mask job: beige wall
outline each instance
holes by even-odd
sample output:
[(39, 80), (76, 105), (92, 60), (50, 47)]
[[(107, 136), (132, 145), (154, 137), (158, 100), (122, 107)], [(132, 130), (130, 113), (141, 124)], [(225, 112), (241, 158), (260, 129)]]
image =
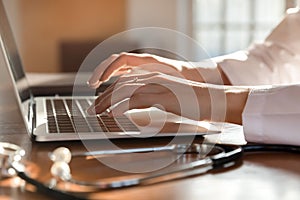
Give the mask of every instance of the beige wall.
[(127, 0), (127, 28), (135, 28), (149, 26), (161, 27), (173, 29), (176, 29), (176, 18), (177, 0)]
[[(192, 21), (184, 19), (182, 23), (179, 23), (183, 16), (186, 9), (180, 4), (187, 4), (179, 0), (25, 0), (4, 0), (6, 8), (13, 26), (14, 35), (15, 35), (23, 63), (27, 72), (57, 72), (61, 71), (61, 63), (60, 46), (62, 42), (70, 42), (101, 41), (116, 33), (133, 28), (149, 26), (163, 27), (178, 30), (187, 34), (186, 28), (187, 24), (186, 21)], [(136, 42), (142, 43), (141, 40)]]
[(13, 23), (15, 34), (23, 63), (26, 71), (33, 72), (56, 72), (60, 71), (59, 49), (61, 41), (101, 41), (114, 34), (124, 30), (126, 26), (126, 0), (25, 0), (5, 0), (6, 7), (9, 13), (10, 19)]
[[(160, 27), (178, 31), (178, 33), (182, 33), (190, 37), (194, 36), (193, 35), (193, 26), (193, 15), (192, 10), (193, 0), (127, 0), (127, 28), (129, 29), (133, 28), (148, 27)], [(172, 49), (174, 53), (184, 57), (187, 55), (189, 56), (185, 58), (189, 58), (196, 61), (196, 54), (193, 50), (192, 42), (178, 34), (177, 35), (173, 33), (168, 40), (172, 42), (171, 38), (175, 39), (174, 43), (170, 45), (170, 43), (163, 40), (160, 41), (160, 37), (153, 37), (151, 42), (154, 46), (158, 46), (161, 48)], [(139, 39), (135, 35), (134, 37), (141, 45), (149, 43), (148, 41), (151, 40), (151, 36), (152, 35), (148, 36), (146, 42), (144, 37)]]

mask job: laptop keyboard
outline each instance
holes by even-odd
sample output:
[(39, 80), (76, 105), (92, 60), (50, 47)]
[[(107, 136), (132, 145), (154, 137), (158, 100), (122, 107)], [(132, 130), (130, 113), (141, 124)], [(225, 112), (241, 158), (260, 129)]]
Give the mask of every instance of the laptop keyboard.
[(91, 132), (139, 132), (139, 130), (126, 116), (122, 116), (113, 118), (106, 115), (98, 115), (90, 116), (86, 114), (86, 109), (90, 106), (94, 99), (46, 99), (46, 106), (48, 125), (48, 129), (49, 133), (62, 133)]

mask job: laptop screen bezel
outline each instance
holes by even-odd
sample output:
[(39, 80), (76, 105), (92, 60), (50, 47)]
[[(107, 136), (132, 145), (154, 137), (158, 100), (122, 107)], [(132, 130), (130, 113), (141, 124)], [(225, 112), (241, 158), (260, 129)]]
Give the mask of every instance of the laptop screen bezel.
[(14, 84), (17, 90), (19, 99), (20, 98), (21, 102), (23, 102), (27, 100), (31, 97), (31, 93), (29, 85), (27, 81), (26, 76), (21, 60), (16, 43), (9, 21), (8, 17), (3, 0), (0, 0), (0, 36), (2, 44), (2, 50), (6, 59), (8, 60), (7, 66), (13, 78)]
[(34, 113), (32, 109), (33, 105), (34, 105), (33, 96), (31, 92), (21, 60), (9, 21), (3, 0), (0, 0), (0, 49), (3, 59), (5, 67), (8, 71), (13, 84), (14, 92), (15, 92), (20, 111), (29, 135), (33, 137), (34, 121)]

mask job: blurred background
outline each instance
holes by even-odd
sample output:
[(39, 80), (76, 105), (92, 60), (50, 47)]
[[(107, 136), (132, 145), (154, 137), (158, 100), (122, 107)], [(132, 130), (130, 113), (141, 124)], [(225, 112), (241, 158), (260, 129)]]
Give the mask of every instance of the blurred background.
[[(98, 44), (113, 35), (129, 29), (141, 27), (162, 27), (180, 31), (198, 41), (211, 57), (247, 48), (252, 42), (264, 39), (275, 25), (282, 19), (287, 8), (295, 7), (297, 0), (25, 0), (4, 0), (14, 34), (24, 67), (27, 72), (76, 72), (87, 54)], [(138, 44), (141, 41), (129, 41)], [(158, 37), (155, 42), (161, 42)], [(133, 45), (125, 43), (121, 45)]]

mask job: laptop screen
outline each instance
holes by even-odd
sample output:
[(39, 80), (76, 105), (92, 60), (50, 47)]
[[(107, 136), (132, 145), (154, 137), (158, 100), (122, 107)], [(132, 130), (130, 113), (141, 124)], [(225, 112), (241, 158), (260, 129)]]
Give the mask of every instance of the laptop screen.
[(0, 37), (4, 54), (4, 55), (7, 59), (9, 63), (9, 69), (13, 75), (14, 83), (17, 87), (18, 93), (21, 99), (21, 101), (24, 101), (30, 97), (30, 93), (29, 86), (26, 80), (25, 74), (17, 48), (16, 43), (13, 36), (12, 30), (10, 26), (5, 8), (3, 2), (3, 0), (0, 0)]

